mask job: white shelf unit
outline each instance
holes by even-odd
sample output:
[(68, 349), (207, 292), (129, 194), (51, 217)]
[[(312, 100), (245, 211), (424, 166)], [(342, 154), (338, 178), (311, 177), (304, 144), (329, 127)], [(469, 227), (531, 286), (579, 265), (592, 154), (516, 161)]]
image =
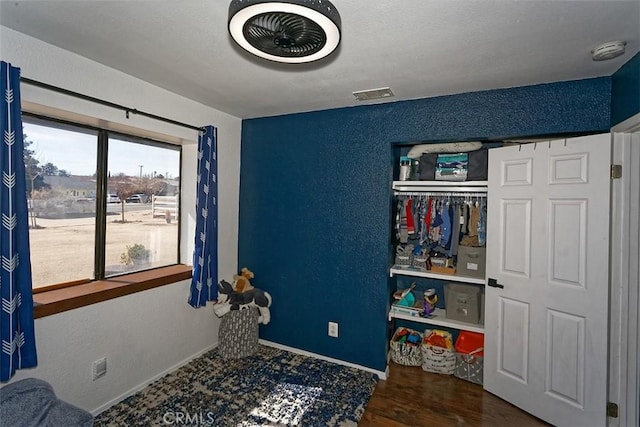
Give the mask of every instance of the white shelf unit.
[[(460, 182), (438, 181), (394, 181), (392, 187), (395, 195), (444, 195), (456, 193), (477, 193), (481, 197), (486, 197), (488, 186), (488, 181), (468, 181)], [(437, 326), (473, 332), (484, 333), (484, 325), (464, 322), (446, 318), (446, 309), (436, 308), (432, 317), (426, 318), (419, 316), (419, 311), (406, 309), (408, 310), (396, 311), (392, 306), (388, 314), (388, 320), (399, 319)], [(397, 275), (419, 277), (454, 282), (485, 285), (486, 279), (456, 275), (439, 274), (408, 266), (393, 265), (390, 269), (390, 277)]]
[(446, 310), (438, 308), (435, 309), (433, 317), (427, 318), (419, 316), (417, 311), (413, 311), (413, 313), (405, 313), (397, 312), (391, 307), (388, 317), (389, 322), (394, 318), (432, 325), (436, 326), (447, 327), (460, 330), (482, 333), (484, 333), (484, 325), (480, 324), (473, 324), (454, 320), (446, 318)]
[(486, 193), (488, 186), (488, 181), (482, 181), (449, 182), (443, 181), (393, 181), (392, 189), (398, 194), (410, 194), (414, 192), (419, 193), (451, 193), (455, 192)]
[(452, 281), (455, 282), (459, 282), (475, 284), (485, 284), (485, 278), (480, 278), (456, 275), (439, 274), (407, 266), (407, 267), (395, 265), (390, 268), (390, 277), (397, 275), (410, 276)]

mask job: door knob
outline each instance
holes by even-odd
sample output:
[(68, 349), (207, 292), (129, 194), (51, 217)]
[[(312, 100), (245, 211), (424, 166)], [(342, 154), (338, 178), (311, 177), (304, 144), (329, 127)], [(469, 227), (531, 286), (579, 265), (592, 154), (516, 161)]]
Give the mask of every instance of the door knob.
[(495, 288), (499, 288), (503, 289), (505, 287), (501, 284), (498, 284), (496, 279), (490, 278), (488, 280), (488, 286), (495, 287)]

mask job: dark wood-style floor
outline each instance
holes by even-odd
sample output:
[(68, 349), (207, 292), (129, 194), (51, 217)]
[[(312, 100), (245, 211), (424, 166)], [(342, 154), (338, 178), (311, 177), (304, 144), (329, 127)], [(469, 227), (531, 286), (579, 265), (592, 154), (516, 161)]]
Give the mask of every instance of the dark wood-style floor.
[(447, 375), (442, 375), (425, 372), (421, 367), (400, 366), (390, 361), (390, 373), (387, 380), (379, 381), (358, 427), (411, 427), (428, 426), (432, 427), (447, 426), (489, 426), (493, 427), (510, 426), (524, 427), (533, 426), (547, 426), (548, 424), (483, 390), (481, 386)]

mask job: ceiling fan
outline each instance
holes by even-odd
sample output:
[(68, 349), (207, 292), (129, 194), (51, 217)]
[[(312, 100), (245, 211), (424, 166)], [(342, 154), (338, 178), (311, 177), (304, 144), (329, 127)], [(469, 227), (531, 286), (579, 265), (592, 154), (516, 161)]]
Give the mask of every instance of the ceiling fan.
[(341, 37), (341, 18), (336, 8), (328, 0), (286, 0), (276, 1), (254, 0), (232, 0), (229, 7), (229, 32), (237, 44), (254, 55), (272, 61), (286, 63), (305, 63), (319, 60), (329, 55), (338, 47)]

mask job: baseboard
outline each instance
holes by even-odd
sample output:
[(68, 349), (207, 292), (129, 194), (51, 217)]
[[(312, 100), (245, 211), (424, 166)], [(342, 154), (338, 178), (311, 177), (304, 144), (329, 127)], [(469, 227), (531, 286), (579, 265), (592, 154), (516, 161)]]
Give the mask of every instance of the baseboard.
[(333, 358), (302, 350), (284, 345), (261, 339), (259, 339), (259, 343), (263, 345), (276, 348), (298, 354), (323, 360), (349, 367), (371, 372), (377, 375), (382, 380), (386, 380), (388, 375), (388, 368), (384, 371), (375, 370), (371, 368), (355, 364), (338, 359)]
[(106, 410), (130, 396), (140, 391), (153, 382), (159, 379), (183, 366), (200, 356), (218, 346), (218, 343), (215, 343), (181, 361), (131, 389), (106, 403), (91, 411), (92, 415), (95, 416)]

